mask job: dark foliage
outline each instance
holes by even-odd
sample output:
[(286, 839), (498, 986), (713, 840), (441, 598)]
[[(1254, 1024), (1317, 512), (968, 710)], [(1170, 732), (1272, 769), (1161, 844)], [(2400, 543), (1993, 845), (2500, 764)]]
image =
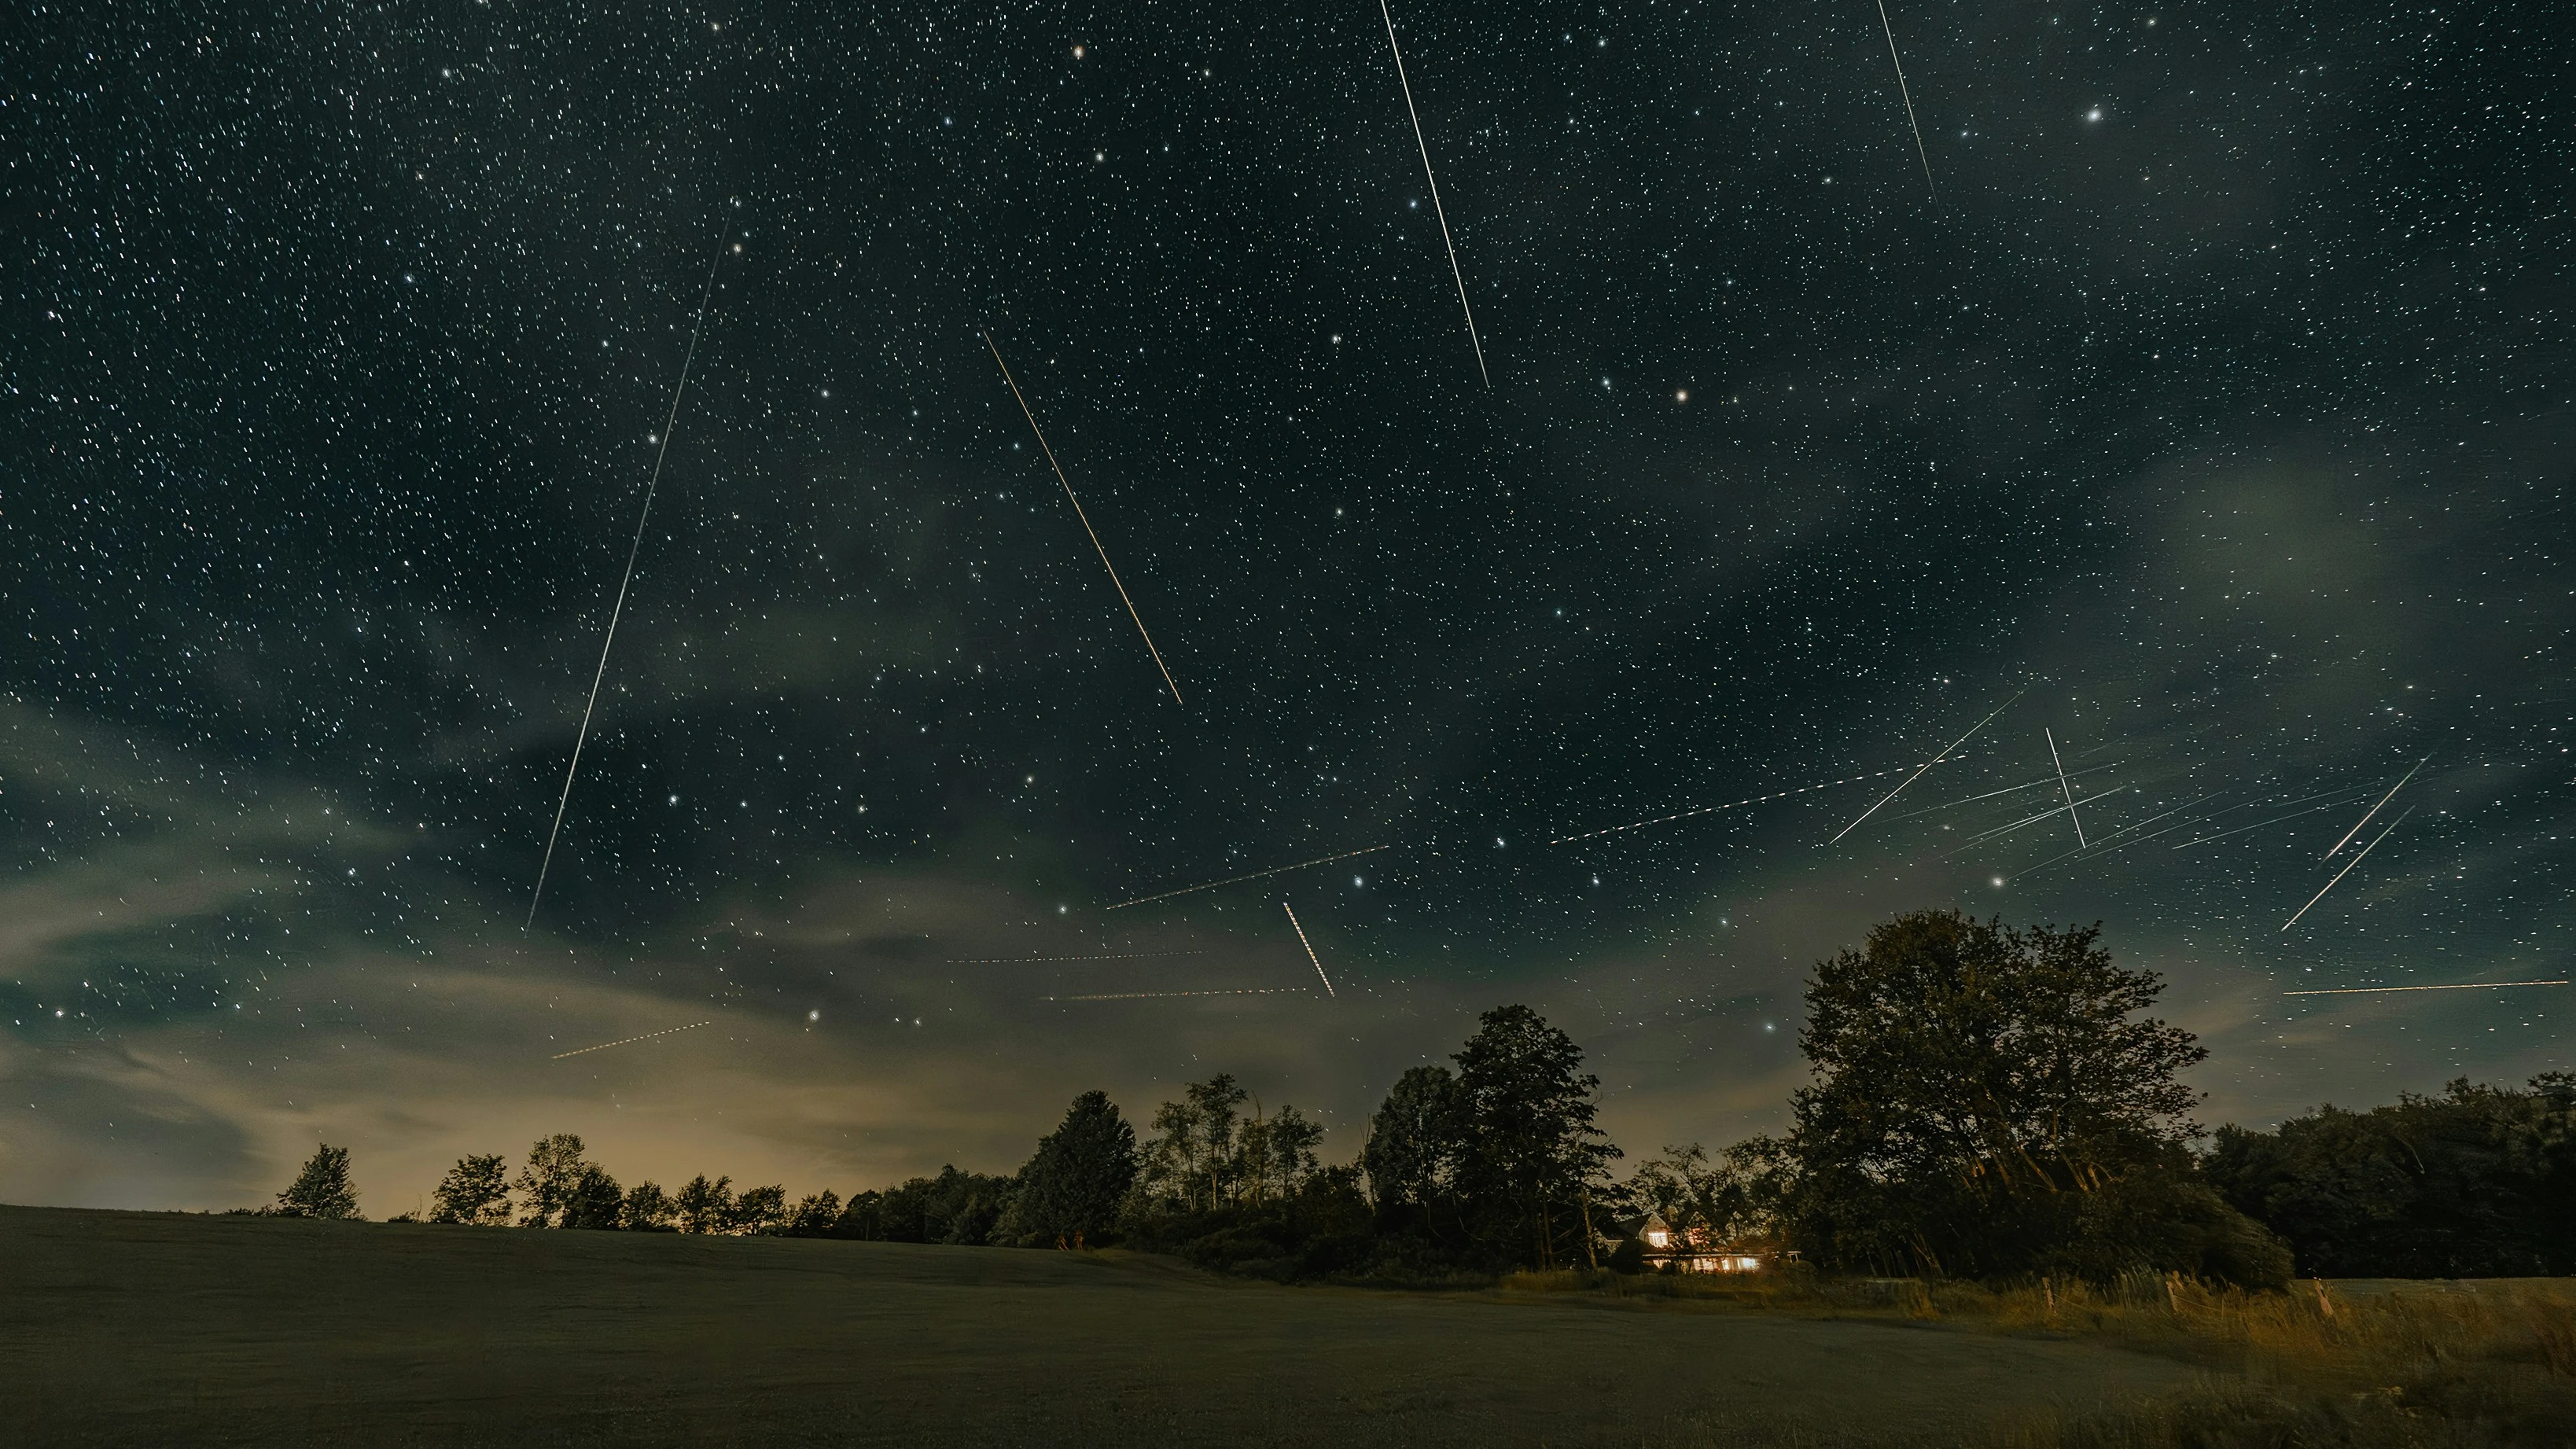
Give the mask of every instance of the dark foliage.
[(624, 1193), (614, 1178), (597, 1165), (585, 1164), (564, 1198), (560, 1224), (564, 1228), (615, 1230), (623, 1225)]
[(676, 1206), (672, 1198), (656, 1183), (646, 1179), (628, 1190), (620, 1209), (619, 1227), (627, 1231), (673, 1231)]
[(725, 1218), (724, 1231), (737, 1234), (759, 1235), (773, 1234), (786, 1225), (788, 1212), (783, 1185), (771, 1185), (743, 1190)]
[(2020, 930), (1947, 912), (1919, 912), (1874, 927), (1863, 949), (1820, 963), (1807, 991), (1808, 1021), (1800, 1037), (1817, 1079), (1792, 1096), (1792, 1130), (1784, 1140), (1750, 1142), (1733, 1154), (1761, 1186), (1786, 1233), (1810, 1259), (1830, 1268), (1989, 1276), (2044, 1271), (2106, 1276), (2139, 1269), (2187, 1271), (2278, 1282), (2286, 1263), (2263, 1231), (2194, 1179), (2186, 1115), (2196, 1099), (2176, 1074), (2206, 1057), (2190, 1033), (2144, 1015), (2162, 987), (2154, 974), (2117, 968), (2093, 928)]
[(507, 1164), (502, 1154), (468, 1155), (458, 1160), (433, 1191), (429, 1222), (486, 1226), (506, 1226), (510, 1219)]
[(2301, 1272), (2329, 1276), (2561, 1275), (2576, 1272), (2576, 1076), (2554, 1072), (2533, 1079), (2526, 1091), (2453, 1082), (2440, 1097), (2405, 1096), (2396, 1104), (2358, 1113), (2324, 1106), (2269, 1133), (2222, 1127), (2204, 1171), (2232, 1203), (2292, 1242)]
[(729, 1175), (711, 1182), (700, 1173), (677, 1192), (671, 1200), (671, 1219), (679, 1232), (695, 1234), (710, 1234), (728, 1231), (733, 1218), (734, 1202)]
[(585, 1145), (579, 1135), (554, 1134), (533, 1143), (526, 1164), (513, 1186), (521, 1195), (521, 1225), (540, 1228), (564, 1226), (563, 1215), (590, 1164), (584, 1160)]
[(358, 1196), (350, 1177), (348, 1149), (324, 1145), (305, 1163), (294, 1181), (278, 1195), (272, 1212), (278, 1216), (330, 1219), (359, 1219)]
[(793, 1237), (829, 1237), (842, 1212), (842, 1201), (834, 1191), (827, 1190), (802, 1198), (788, 1214), (778, 1234)]
[(1008, 1177), (966, 1172), (945, 1165), (936, 1178), (915, 1178), (882, 1193), (856, 1193), (842, 1210), (830, 1236), (865, 1240), (976, 1245), (989, 1243), (1007, 1205), (1014, 1180)]
[(1140, 1173), (1135, 1133), (1103, 1091), (1093, 1090), (1076, 1097), (1056, 1131), (1041, 1139), (1032, 1158), (1022, 1169), (1002, 1234), (1021, 1245), (1068, 1247), (1097, 1246), (1113, 1235), (1119, 1207)]

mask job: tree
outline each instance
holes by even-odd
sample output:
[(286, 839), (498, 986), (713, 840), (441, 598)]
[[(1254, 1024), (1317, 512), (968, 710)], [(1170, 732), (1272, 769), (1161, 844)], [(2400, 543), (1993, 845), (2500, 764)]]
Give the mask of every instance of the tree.
[(1120, 1203), (1139, 1175), (1139, 1161), (1134, 1131), (1104, 1092), (1093, 1089), (1075, 1098), (1057, 1129), (1040, 1140), (1030, 1161), (1020, 1170), (1007, 1232), (1021, 1241), (1064, 1247), (1096, 1242), (1114, 1226)]
[(675, 1208), (672, 1198), (657, 1184), (645, 1179), (628, 1190), (620, 1207), (619, 1227), (626, 1231), (671, 1231)]
[(672, 1211), (678, 1230), (684, 1233), (709, 1234), (726, 1231), (731, 1223), (734, 1205), (729, 1176), (722, 1177), (711, 1184), (703, 1174), (699, 1174), (679, 1190), (672, 1202)]
[[(1897, 1271), (1981, 1274), (2101, 1267), (2129, 1250), (2100, 1237), (2111, 1232), (2169, 1245), (2239, 1228), (2201, 1196), (2124, 1187), (2115, 1205), (2084, 1200), (2133, 1179), (2189, 1177), (2192, 1092), (2176, 1075), (2206, 1056), (2189, 1032), (2145, 1015), (2162, 987), (2156, 974), (2119, 968), (2099, 943), (2100, 927), (2015, 929), (1946, 911), (1922, 911), (1875, 926), (1862, 947), (1819, 964), (1806, 992), (1808, 1019), (1799, 1039), (1816, 1079), (1791, 1097), (1792, 1129), (1786, 1141), (1749, 1143), (1809, 1257), (1830, 1265)], [(2162, 1211), (2205, 1221), (2202, 1229), (2147, 1233), (2137, 1215)], [(2199, 1268), (2199, 1264), (2148, 1262), (2141, 1246), (2127, 1266)]]
[(783, 1185), (771, 1185), (743, 1190), (726, 1219), (726, 1231), (742, 1235), (766, 1235), (774, 1232), (785, 1223), (787, 1210)]
[(561, 1226), (562, 1215), (589, 1164), (583, 1160), (584, 1142), (575, 1134), (554, 1134), (534, 1142), (525, 1165), (514, 1186), (525, 1197), (520, 1225), (541, 1228)]
[(796, 1237), (830, 1237), (842, 1211), (841, 1201), (835, 1191), (825, 1190), (817, 1194), (809, 1195), (800, 1200), (789, 1214), (781, 1235)]
[(1595, 1186), (1606, 1183), (1606, 1164), (1621, 1155), (1594, 1123), (1598, 1112), (1590, 1098), (1599, 1078), (1579, 1072), (1583, 1055), (1570, 1037), (1526, 1006), (1509, 1005), (1482, 1014), (1480, 1031), (1453, 1058), (1459, 1065), (1457, 1087), (1466, 1129), (1457, 1168), (1458, 1184), (1496, 1247), (1544, 1266), (1555, 1266), (1559, 1245), (1570, 1237), (1577, 1247), (1589, 1244), (1588, 1201)]
[(304, 1165), (293, 1182), (278, 1195), (273, 1211), (276, 1216), (348, 1220), (359, 1220), (358, 1195), (349, 1175), (349, 1150), (322, 1145)]
[(1193, 1211), (1211, 1212), (1232, 1199), (1239, 1109), (1250, 1097), (1231, 1074), (1219, 1074), (1205, 1082), (1185, 1085), (1182, 1101), (1162, 1103), (1152, 1124), (1159, 1136), (1145, 1148), (1140, 1172), (1148, 1191)]
[(622, 1226), (624, 1200), (621, 1188), (613, 1177), (597, 1165), (585, 1164), (565, 1199), (560, 1225), (565, 1228), (616, 1230)]
[(1730, 1161), (1713, 1162), (1703, 1147), (1696, 1143), (1685, 1146), (1666, 1146), (1663, 1156), (1642, 1162), (1625, 1185), (1625, 1194), (1637, 1209), (1657, 1215), (1687, 1242), (1710, 1246), (1724, 1245), (1756, 1229), (1744, 1175)]
[(506, 1226), (510, 1218), (507, 1160), (500, 1154), (463, 1156), (444, 1176), (433, 1193), (430, 1222), (484, 1226)]
[(1465, 1112), (1455, 1078), (1445, 1066), (1425, 1065), (1406, 1069), (1371, 1120), (1370, 1135), (1359, 1157), (1373, 1197), (1381, 1210), (1403, 1206), (1424, 1207), (1446, 1196), (1453, 1186), (1458, 1161), (1465, 1148)]

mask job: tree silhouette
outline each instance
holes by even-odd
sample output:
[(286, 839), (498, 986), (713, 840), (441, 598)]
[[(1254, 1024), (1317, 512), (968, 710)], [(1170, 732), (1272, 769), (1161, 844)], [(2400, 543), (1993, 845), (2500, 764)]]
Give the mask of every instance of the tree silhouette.
[(1457, 1173), (1459, 1187), (1496, 1246), (1524, 1245), (1538, 1264), (1554, 1267), (1561, 1241), (1586, 1251), (1590, 1240), (1587, 1205), (1594, 1186), (1606, 1183), (1606, 1164), (1622, 1154), (1595, 1125), (1597, 1111), (1590, 1097), (1599, 1079), (1579, 1071), (1583, 1055), (1570, 1037), (1524, 1005), (1509, 1005), (1483, 1013), (1479, 1032), (1455, 1055), (1465, 1132)]
[(463, 1156), (446, 1174), (433, 1192), (430, 1222), (484, 1226), (506, 1226), (510, 1217), (506, 1159), (499, 1154)]
[(358, 1196), (349, 1176), (349, 1150), (322, 1144), (302, 1168), (294, 1181), (278, 1196), (273, 1211), (276, 1216), (352, 1220), (361, 1218), (357, 1205)]
[(541, 1228), (562, 1226), (562, 1216), (589, 1165), (583, 1160), (584, 1142), (575, 1134), (554, 1134), (533, 1143), (525, 1166), (514, 1185), (524, 1198), (521, 1225)]
[(1105, 1093), (1094, 1089), (1075, 1098), (1058, 1128), (1039, 1141), (1035, 1154), (1021, 1170), (1008, 1224), (1010, 1236), (1040, 1245), (1075, 1246), (1098, 1240), (1114, 1225), (1120, 1202), (1140, 1171), (1134, 1131)]

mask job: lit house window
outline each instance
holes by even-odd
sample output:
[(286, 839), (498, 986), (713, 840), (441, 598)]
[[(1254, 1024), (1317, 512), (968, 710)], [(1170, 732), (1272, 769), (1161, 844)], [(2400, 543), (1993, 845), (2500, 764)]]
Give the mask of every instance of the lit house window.
[(1663, 1231), (1654, 1231), (1647, 1234), (1649, 1242), (1654, 1246), (1659, 1248), (1669, 1245), (1669, 1234)]

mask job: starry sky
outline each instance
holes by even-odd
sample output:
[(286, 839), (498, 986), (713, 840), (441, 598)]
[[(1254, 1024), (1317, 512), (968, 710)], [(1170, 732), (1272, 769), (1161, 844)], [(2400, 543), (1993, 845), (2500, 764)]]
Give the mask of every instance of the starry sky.
[[(1320, 1116), (1338, 1158), (1397, 1072), (1455, 1049), (1485, 1007), (1525, 1000), (1577, 1035), (1630, 1155), (1778, 1125), (1807, 967), (1897, 911), (1935, 906), (2104, 929), (2213, 1052), (2194, 1076), (2213, 1124), (2570, 1067), (2576, 988), (2289, 997), (2288, 991), (2566, 978), (2572, 939), (2570, 391), (2567, 64), (2547, 7), (1889, 3), (1922, 150), (1869, 4), (1400, 4), (1394, 18), (1457, 255), (1451, 265), (1377, 7), (634, 5), (585, 10), (451, 0), (431, 5), (38, 7), (6, 45), (0, 358), (0, 1200), (206, 1208), (263, 1201), (319, 1139), (348, 1146), (371, 1215), (412, 1209), (452, 1158), (573, 1130), (624, 1179), (709, 1173), (847, 1192), (948, 1163), (1008, 1171), (1077, 1091), (1104, 1086), (1134, 1114), (1215, 1070)], [(539, 910), (522, 925), (707, 278), (705, 321)], [(1179, 689), (1174, 700), (986, 347), (990, 329)], [(1345, 859), (1133, 906), (1129, 899), (1331, 855)], [(1836, 833), (1983, 719), (1984, 728), (1848, 834)]]

